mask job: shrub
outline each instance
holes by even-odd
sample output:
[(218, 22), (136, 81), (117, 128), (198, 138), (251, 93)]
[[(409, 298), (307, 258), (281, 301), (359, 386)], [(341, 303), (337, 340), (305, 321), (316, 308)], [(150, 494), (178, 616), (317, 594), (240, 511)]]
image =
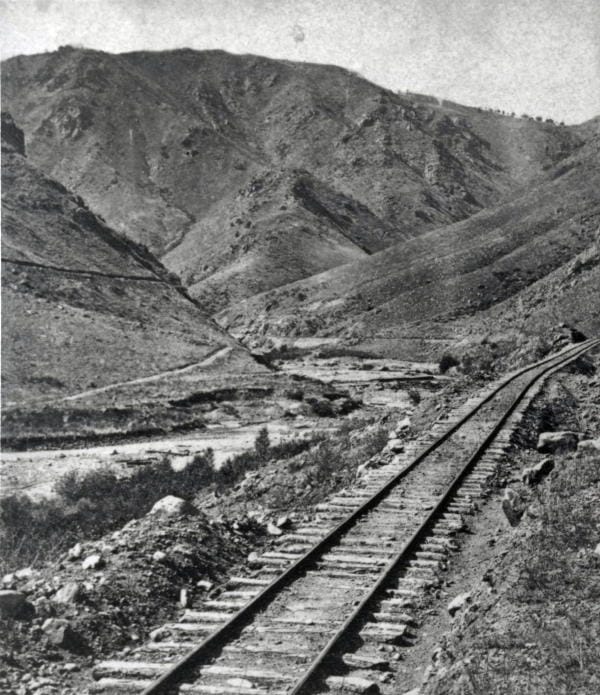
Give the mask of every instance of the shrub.
[(270, 442), (268, 431), (266, 427), (262, 427), (258, 433), (255, 440), (255, 445), (254, 447), (256, 455), (260, 461), (265, 461), (269, 458)]
[(410, 402), (414, 405), (418, 405), (421, 401), (421, 395), (419, 391), (416, 387), (409, 387), (407, 391), (408, 397)]
[(120, 478), (112, 471), (100, 470), (70, 473), (62, 477), (55, 486), (57, 497), (35, 501), (24, 495), (14, 495), (0, 500), (0, 554), (5, 564), (5, 570), (41, 561), (84, 537), (96, 538), (111, 530), (120, 527), (130, 520), (145, 515), (157, 500), (169, 494), (191, 500), (200, 489), (213, 480), (213, 453), (210, 449), (198, 456), (183, 470), (174, 471), (166, 459), (155, 465), (141, 468), (128, 478)]
[(441, 374), (445, 373), (451, 368), (459, 365), (459, 361), (450, 353), (444, 353), (440, 359), (438, 367)]

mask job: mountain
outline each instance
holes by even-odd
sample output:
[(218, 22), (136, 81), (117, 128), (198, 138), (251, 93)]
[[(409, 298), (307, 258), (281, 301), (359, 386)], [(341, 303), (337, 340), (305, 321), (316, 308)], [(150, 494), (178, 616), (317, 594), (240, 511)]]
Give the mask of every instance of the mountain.
[(415, 243), (423, 235), (456, 223), (510, 198), (525, 187), (550, 179), (555, 166), (581, 146), (586, 134), (554, 123), (484, 111), (409, 93), (398, 94), (372, 84), (356, 74), (334, 66), (297, 63), (215, 51), (140, 52), (116, 55), (66, 46), (53, 53), (12, 58), (3, 64), (3, 102), (26, 131), (30, 161), (83, 198), (112, 228), (147, 246), (211, 313), (235, 306), (239, 301), (350, 263), (369, 263), (368, 257), (386, 248)]
[(209, 361), (211, 373), (220, 368), (246, 372), (263, 371), (250, 354), (213, 322), (157, 260), (143, 248), (110, 228), (87, 207), (83, 200), (33, 166), (26, 157), (24, 135), (8, 114), (2, 114), (2, 330), (3, 338), (2, 381), (4, 405), (25, 405), (32, 401), (67, 397), (80, 391), (144, 377), (198, 363)]
[(357, 261), (249, 299), (218, 314), (220, 323), (240, 337), (251, 340), (256, 336), (336, 335), (357, 341), (380, 339), (397, 347), (413, 335), (433, 340), (455, 340), (465, 331), (536, 326), (540, 330), (563, 321), (577, 324), (590, 334), (600, 331), (599, 281), (596, 243), (600, 227), (600, 118), (574, 129), (582, 144), (557, 165), (547, 170), (545, 180), (523, 186), (518, 194), (463, 221), (441, 227)]

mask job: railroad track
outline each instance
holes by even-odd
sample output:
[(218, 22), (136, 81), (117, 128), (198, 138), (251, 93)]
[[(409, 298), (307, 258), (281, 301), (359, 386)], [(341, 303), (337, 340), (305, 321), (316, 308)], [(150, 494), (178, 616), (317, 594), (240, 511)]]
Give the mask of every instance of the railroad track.
[(378, 669), (387, 668), (416, 637), (415, 605), (422, 593), (439, 582), (439, 576), (456, 546), (454, 537), (475, 509), (508, 446), (514, 429), (544, 378), (600, 344), (600, 340), (587, 340), (515, 372), (454, 412), (453, 419), (437, 423), (427, 435), (386, 466), (368, 471), (352, 489), (341, 491), (316, 508), (317, 517), (280, 537), (275, 550), (263, 553), (248, 576), (232, 577), (221, 594), (185, 611), (179, 622), (169, 623), (155, 633), (154, 640), (137, 649), (128, 661), (103, 661), (94, 668), (95, 692), (131, 692), (153, 695), (168, 693), (196, 693), (204, 695), (297, 695), (321, 690), (375, 693)]

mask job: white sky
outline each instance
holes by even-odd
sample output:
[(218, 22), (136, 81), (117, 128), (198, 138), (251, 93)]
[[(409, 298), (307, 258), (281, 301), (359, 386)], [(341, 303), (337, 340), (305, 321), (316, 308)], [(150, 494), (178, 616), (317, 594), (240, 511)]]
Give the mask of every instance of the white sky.
[(600, 114), (600, 0), (0, 0), (1, 40), (2, 57), (53, 50), (63, 44), (78, 44), (111, 52), (182, 47), (200, 49), (219, 48), (236, 53), (253, 53), (279, 58), (336, 64), (358, 71), (368, 79), (391, 89), (418, 91), (468, 104), (556, 118), (573, 124)]

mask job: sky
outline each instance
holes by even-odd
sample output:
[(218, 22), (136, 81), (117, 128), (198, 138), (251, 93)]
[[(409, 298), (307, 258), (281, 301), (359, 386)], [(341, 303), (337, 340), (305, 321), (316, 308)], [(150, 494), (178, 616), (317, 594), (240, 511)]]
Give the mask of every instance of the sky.
[(0, 43), (2, 57), (51, 51), (64, 44), (79, 45), (111, 52), (181, 48), (222, 49), (235, 53), (253, 53), (276, 58), (334, 64), (352, 69), (372, 81), (395, 91), (415, 91), (468, 104), (575, 123), (600, 115), (600, 0), (0, 0), (0, 19), (3, 28)]

